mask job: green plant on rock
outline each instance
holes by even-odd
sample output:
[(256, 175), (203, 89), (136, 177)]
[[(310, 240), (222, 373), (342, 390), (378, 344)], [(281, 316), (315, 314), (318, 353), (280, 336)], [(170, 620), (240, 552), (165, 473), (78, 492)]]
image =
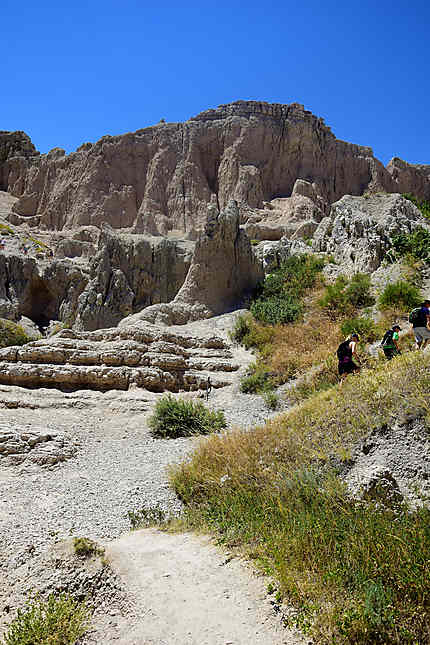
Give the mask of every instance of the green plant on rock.
[(379, 299), (379, 305), (381, 309), (386, 309), (390, 307), (400, 307), (409, 310), (419, 305), (422, 300), (419, 290), (415, 285), (405, 281), (400, 280), (396, 282), (387, 284)]
[(247, 370), (246, 375), (241, 379), (240, 386), (241, 392), (252, 394), (262, 394), (274, 389), (275, 384), (270, 373), (262, 363), (257, 362), (250, 365)]
[(11, 346), (19, 346), (27, 343), (33, 340), (27, 336), (22, 326), (12, 321), (4, 319), (0, 319), (0, 348)]
[(167, 395), (158, 400), (153, 414), (149, 419), (148, 424), (153, 435), (163, 438), (173, 438), (191, 436), (197, 434), (205, 434), (218, 431), (226, 426), (225, 414), (221, 411), (212, 411), (205, 407), (203, 403), (199, 401), (176, 399), (170, 395)]
[(86, 605), (75, 600), (68, 594), (64, 593), (58, 596), (51, 594), (45, 601), (37, 596), (29, 600), (25, 608), (18, 611), (17, 615), (10, 625), (2, 641), (3, 645), (74, 645), (89, 627), (90, 613)]
[(401, 258), (407, 258), (408, 256), (414, 260), (422, 260), (426, 262), (430, 262), (430, 231), (420, 226), (413, 231), (414, 232), (401, 234), (393, 235), (392, 240), (392, 247), (388, 254), (388, 259), (395, 261)]

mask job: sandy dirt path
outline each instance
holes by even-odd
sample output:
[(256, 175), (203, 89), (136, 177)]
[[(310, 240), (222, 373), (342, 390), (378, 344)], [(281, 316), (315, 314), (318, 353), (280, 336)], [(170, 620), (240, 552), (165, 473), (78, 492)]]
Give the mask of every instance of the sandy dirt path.
[(144, 529), (127, 534), (107, 545), (107, 556), (113, 569), (122, 579), (134, 597), (136, 611), (134, 617), (129, 617), (118, 627), (112, 640), (105, 633), (104, 643), (116, 643), (123, 645), (297, 645), (305, 642), (298, 636), (282, 626), (280, 618), (275, 612), (266, 591), (267, 582), (253, 574), (247, 566), (237, 559), (230, 559), (207, 539), (190, 534), (166, 534), (153, 529)]

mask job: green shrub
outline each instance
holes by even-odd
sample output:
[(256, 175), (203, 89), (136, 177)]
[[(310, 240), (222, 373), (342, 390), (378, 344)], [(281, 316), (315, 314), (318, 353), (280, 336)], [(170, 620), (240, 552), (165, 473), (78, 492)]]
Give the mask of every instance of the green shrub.
[(280, 296), (273, 296), (266, 299), (260, 298), (255, 301), (251, 304), (250, 310), (253, 316), (258, 320), (267, 324), (284, 324), (296, 321), (303, 314), (303, 305), (297, 300), (290, 296), (278, 297)]
[(375, 301), (370, 293), (371, 281), (369, 275), (361, 273), (356, 273), (351, 279), (345, 291), (347, 302), (351, 303), (354, 306), (359, 308), (366, 307), (373, 305)]
[(242, 314), (235, 318), (233, 327), (229, 334), (231, 339), (237, 343), (242, 344), (245, 338), (250, 332), (251, 320), (251, 316)]
[(370, 288), (371, 284), (369, 275), (360, 273), (356, 273), (349, 282), (346, 277), (342, 275), (337, 278), (334, 284), (327, 286), (324, 294), (318, 303), (323, 308), (332, 313), (341, 314), (353, 313), (354, 309), (369, 306), (375, 303), (370, 293)]
[(93, 556), (103, 556), (105, 551), (104, 547), (101, 547), (94, 541), (89, 538), (85, 537), (75, 537), (73, 541), (73, 545), (76, 555), (87, 558)]
[(420, 200), (410, 193), (407, 193), (402, 195), (402, 196), (415, 204), (425, 218), (430, 220), (430, 202), (426, 200)]
[(416, 260), (422, 260), (426, 262), (430, 262), (430, 231), (421, 227), (417, 227), (412, 233), (393, 235), (392, 240), (392, 248), (388, 253), (388, 258), (396, 262), (400, 258), (409, 256)]
[(363, 316), (364, 317), (358, 317), (346, 319), (341, 326), (342, 335), (346, 337), (355, 332), (359, 334), (361, 341), (368, 342), (374, 342), (377, 338), (377, 329), (375, 323), (371, 318)]
[(158, 400), (154, 413), (149, 419), (148, 424), (153, 434), (156, 436), (164, 438), (173, 438), (186, 436), (190, 436), (196, 434), (206, 434), (226, 427), (226, 423), (224, 415), (222, 411), (212, 411), (206, 408), (202, 402), (182, 399), (175, 399), (171, 395), (167, 395)]
[(293, 255), (276, 270), (267, 276), (257, 292), (257, 296), (251, 305), (250, 309), (255, 319), (264, 323), (275, 324), (283, 324), (293, 322), (303, 314), (303, 307), (301, 299), (308, 289), (314, 286), (316, 279), (325, 264), (322, 259), (310, 254)]
[(69, 595), (64, 593), (58, 596), (51, 595), (45, 600), (35, 597), (28, 601), (26, 608), (18, 611), (17, 616), (11, 623), (3, 641), (4, 645), (74, 645), (79, 638), (84, 634), (89, 625), (89, 611), (85, 604), (76, 601)]
[(379, 304), (381, 309), (385, 309), (393, 306), (402, 307), (409, 310), (419, 305), (422, 301), (419, 291), (417, 287), (405, 281), (399, 281), (387, 284), (379, 299)]
[(240, 388), (241, 392), (246, 393), (261, 394), (274, 389), (274, 383), (270, 374), (265, 367), (265, 366), (259, 363), (254, 363), (249, 366), (246, 374), (242, 379), (240, 383)]
[(29, 342), (33, 339), (27, 336), (24, 330), (21, 325), (15, 323), (9, 320), (4, 319), (0, 319), (0, 348), (11, 346), (19, 346)]

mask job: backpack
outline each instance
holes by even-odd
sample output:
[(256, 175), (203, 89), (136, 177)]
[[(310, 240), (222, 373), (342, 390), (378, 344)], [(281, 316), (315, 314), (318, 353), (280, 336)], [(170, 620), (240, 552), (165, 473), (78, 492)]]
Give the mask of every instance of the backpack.
[(380, 344), (383, 346), (392, 343), (392, 342), (394, 331), (395, 330), (391, 329), (386, 331), (382, 340)]
[(339, 346), (337, 350), (337, 356), (339, 360), (340, 361), (350, 355), (350, 349), (349, 345), (351, 340), (347, 340), (342, 342)]
[(413, 324), (420, 323), (418, 322), (423, 322), (423, 326), (427, 325), (426, 324), (426, 319), (424, 322), (423, 318), (424, 318), (421, 307), (417, 307), (412, 310), (409, 315), (409, 322)]

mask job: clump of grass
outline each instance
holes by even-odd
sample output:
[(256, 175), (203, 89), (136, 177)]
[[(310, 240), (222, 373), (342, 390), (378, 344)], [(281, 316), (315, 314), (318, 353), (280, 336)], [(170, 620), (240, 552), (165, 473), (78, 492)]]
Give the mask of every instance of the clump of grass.
[(255, 321), (251, 314), (246, 314), (244, 315), (239, 315), (236, 319), (233, 328), (230, 333), (230, 337), (235, 341), (243, 345), (246, 349), (250, 349), (254, 348), (262, 351), (265, 346), (270, 345), (274, 336), (274, 330), (273, 326), (260, 324)]
[(73, 541), (73, 545), (75, 554), (81, 557), (87, 558), (95, 556), (103, 556), (105, 552), (104, 548), (99, 546), (96, 542), (86, 537), (75, 537)]
[(225, 417), (223, 411), (212, 411), (205, 407), (202, 402), (182, 399), (176, 399), (170, 395), (167, 395), (158, 400), (153, 414), (149, 419), (148, 424), (153, 434), (158, 437), (165, 438), (174, 438), (214, 432), (226, 427)]
[(408, 310), (418, 306), (422, 301), (419, 290), (416, 286), (406, 281), (400, 280), (396, 282), (387, 284), (379, 299), (379, 305), (382, 310), (393, 306), (402, 307)]
[(12, 321), (5, 319), (0, 319), (0, 348), (11, 346), (19, 346), (32, 341), (33, 339), (27, 336), (22, 326)]
[(259, 362), (255, 362), (249, 366), (245, 375), (241, 380), (240, 387), (241, 392), (252, 394), (261, 394), (274, 389), (275, 385), (272, 376), (263, 363)]
[(334, 353), (329, 356), (312, 371), (311, 371), (292, 388), (289, 393), (289, 398), (293, 403), (297, 403), (311, 397), (320, 392), (326, 391), (331, 388), (339, 382), (338, 369), (338, 362)]
[(278, 408), (279, 404), (279, 396), (276, 392), (269, 390), (264, 393), (264, 401), (267, 407), (271, 410), (275, 410)]
[(68, 594), (64, 593), (58, 596), (50, 595), (45, 601), (37, 596), (28, 601), (24, 610), (18, 610), (17, 616), (12, 622), (2, 642), (6, 645), (74, 645), (89, 627), (90, 612), (84, 603), (79, 603)]
[(325, 292), (319, 301), (319, 305), (328, 312), (333, 315), (344, 314), (344, 315), (351, 314), (355, 309), (370, 306), (374, 303), (374, 299), (370, 293), (370, 289), (371, 285), (370, 276), (362, 273), (357, 273), (349, 280), (344, 276), (339, 276), (333, 285), (327, 285)]
[(256, 320), (265, 323), (276, 324), (293, 322), (299, 319), (303, 312), (302, 298), (306, 292), (314, 286), (318, 276), (324, 265), (324, 260), (310, 254), (291, 256), (281, 267), (266, 277), (257, 298), (251, 304), (250, 310)]
[(171, 469), (171, 482), (186, 506), (186, 520), (189, 526), (216, 533), (224, 544), (240, 546), (260, 567), (274, 578), (281, 595), (294, 604), (297, 610), (294, 621), (317, 642), (326, 645), (428, 643), (430, 630), (430, 553), (429, 510), (392, 509), (370, 502), (352, 500), (329, 463), (347, 459), (353, 446), (375, 429), (402, 417), (429, 416), (430, 355), (410, 353), (346, 380), (342, 388), (334, 387), (317, 395), (252, 431), (238, 430), (223, 436), (211, 436), (199, 446), (191, 459)]

